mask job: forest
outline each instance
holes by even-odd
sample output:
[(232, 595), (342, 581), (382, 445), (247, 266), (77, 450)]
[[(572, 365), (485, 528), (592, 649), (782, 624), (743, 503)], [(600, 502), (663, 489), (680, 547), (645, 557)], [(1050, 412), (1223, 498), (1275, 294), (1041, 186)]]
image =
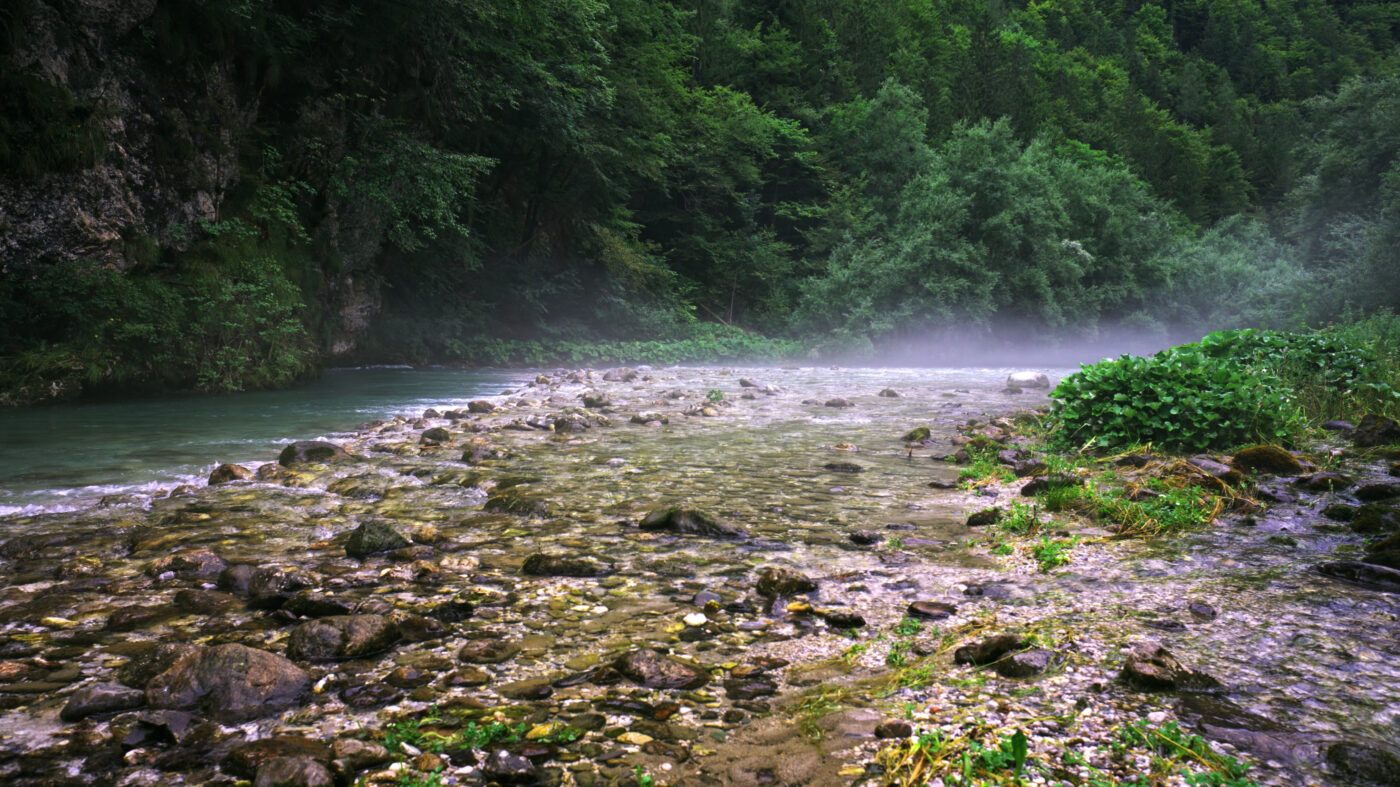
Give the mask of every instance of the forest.
[[(333, 363), (545, 364), (555, 361), (681, 361), (763, 356), (868, 357), (938, 334), (969, 342), (1066, 341), (1127, 334), (1165, 339), (1239, 327), (1292, 328), (1353, 320), (1396, 307), (1400, 274), (1400, 6), (1384, 1), (1138, 0), (776, 0), (521, 0), (310, 3), (303, 0), (154, 0), (110, 19), (94, 3), (21, 0), (0, 10), (0, 380), (9, 403), (87, 394), (280, 387)], [(84, 236), (71, 201), (118, 180), (131, 193), (81, 206)]]

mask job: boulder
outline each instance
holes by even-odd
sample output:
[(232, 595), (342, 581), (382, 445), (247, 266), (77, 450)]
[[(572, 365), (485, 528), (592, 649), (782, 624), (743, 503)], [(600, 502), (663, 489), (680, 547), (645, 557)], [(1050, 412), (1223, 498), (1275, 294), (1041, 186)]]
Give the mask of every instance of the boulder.
[(359, 525), (351, 534), (345, 545), (346, 554), (351, 557), (362, 559), (372, 555), (393, 551), (410, 545), (411, 541), (393, 526), (383, 521), (369, 520)]
[(600, 409), (610, 407), (612, 403), (609, 397), (606, 393), (598, 391), (590, 391), (580, 395), (585, 408), (594, 409)]
[(530, 517), (547, 517), (550, 509), (548, 502), (538, 497), (529, 495), (518, 489), (511, 488), (502, 490), (498, 489), (488, 498), (483, 507), (484, 511), (494, 513), (507, 513)]
[(1349, 525), (1354, 532), (1365, 534), (1387, 534), (1400, 528), (1400, 514), (1390, 507), (1377, 503), (1371, 503), (1359, 507)]
[(853, 474), (864, 472), (865, 468), (857, 464), (848, 462), (830, 462), (822, 465), (822, 469), (832, 472)]
[(224, 463), (219, 465), (213, 470), (208, 478), (207, 485), (214, 486), (239, 481), (252, 481), (255, 477), (254, 472), (240, 465)]
[(1020, 491), (1021, 496), (1030, 497), (1047, 491), (1084, 486), (1084, 479), (1072, 475), (1060, 473), (1052, 473), (1045, 475), (1037, 476), (1023, 486)]
[(342, 448), (332, 443), (321, 441), (297, 441), (285, 447), (281, 452), (278, 459), (279, 464), (285, 467), (290, 467), (301, 464), (318, 463), (327, 463), (346, 459), (350, 456)]
[(311, 677), (285, 657), (237, 644), (226, 644), (200, 649), (153, 678), (146, 687), (146, 700), (151, 707), (184, 710), (196, 710), (209, 718), (226, 724), (237, 723), (268, 715), (301, 703), (310, 690)]
[(1357, 447), (1372, 447), (1400, 442), (1400, 424), (1395, 419), (1371, 414), (1367, 414), (1350, 434), (1354, 443)]
[(619, 367), (605, 371), (603, 375), (603, 380), (613, 382), (628, 382), (635, 381), (639, 376), (637, 370), (627, 367)]
[(806, 575), (792, 569), (778, 566), (768, 566), (761, 569), (757, 585), (757, 590), (762, 596), (772, 597), (787, 596), (811, 592), (817, 590), (817, 583)]
[(652, 412), (648, 411), (635, 414), (630, 419), (630, 423), (643, 425), (659, 423), (660, 424), (669, 424), (669, 418), (664, 414), (657, 412)]
[(1216, 679), (1204, 673), (1193, 670), (1185, 666), (1168, 650), (1155, 642), (1139, 642), (1130, 650), (1118, 678), (1135, 689), (1146, 692), (1211, 689), (1220, 685)]
[(885, 398), (900, 398), (900, 394), (896, 391), (890, 388), (885, 388), (879, 392), (878, 396)]
[(1319, 472), (1298, 478), (1294, 483), (1298, 487), (1308, 491), (1319, 492), (1334, 491), (1347, 488), (1351, 484), (1351, 480), (1345, 476), (1335, 472)]
[(1239, 471), (1231, 468), (1207, 456), (1198, 455), (1185, 460), (1190, 464), (1206, 474), (1231, 486), (1236, 486), (1244, 482), (1244, 475)]
[(540, 553), (536, 553), (527, 557), (522, 564), (521, 573), (528, 576), (561, 577), (570, 577), (581, 578), (601, 576), (607, 572), (607, 567), (594, 559), (570, 557)]
[(1295, 456), (1283, 448), (1272, 445), (1258, 445), (1238, 451), (1231, 460), (1231, 466), (1236, 470), (1247, 473), (1266, 474), (1285, 476), (1298, 476), (1305, 472), (1305, 468)]
[(1051, 388), (1051, 379), (1043, 373), (1025, 371), (1013, 373), (1006, 378), (1006, 387), (1011, 388), (1026, 388), (1047, 389)]
[(255, 778), (260, 768), (276, 758), (308, 758), (321, 763), (329, 763), (333, 755), (332, 749), (322, 742), (302, 736), (292, 735), (278, 735), (242, 744), (232, 749), (221, 762), (224, 769), (235, 776), (247, 779)]
[(749, 533), (741, 527), (720, 521), (706, 513), (698, 510), (679, 506), (670, 506), (653, 510), (639, 523), (640, 529), (647, 531), (668, 531), (684, 535), (692, 535), (724, 539), (737, 539), (749, 537)]
[(288, 641), (287, 652), (291, 659), (315, 662), (337, 661), (362, 657), (383, 651), (391, 647), (401, 639), (397, 626), (385, 616), (372, 614), (337, 615), (315, 619), (301, 624), (293, 630)]
[(849, 408), (855, 405), (848, 399), (838, 397), (827, 400), (824, 404), (826, 407), (837, 408)]
[(709, 682), (709, 673), (698, 665), (660, 654), (650, 649), (643, 648), (630, 651), (612, 662), (611, 667), (630, 680), (644, 687), (658, 689), (696, 689)]

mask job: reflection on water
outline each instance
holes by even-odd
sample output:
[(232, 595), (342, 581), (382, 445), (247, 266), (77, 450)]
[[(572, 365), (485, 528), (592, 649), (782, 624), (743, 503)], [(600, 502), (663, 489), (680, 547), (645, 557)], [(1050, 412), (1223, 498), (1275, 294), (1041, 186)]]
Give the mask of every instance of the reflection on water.
[(471, 398), (496, 394), (530, 377), (524, 372), (370, 368), (327, 371), (315, 382), (291, 390), (208, 396), (184, 396), (0, 411), (0, 516), (33, 507), (77, 506), (106, 494), (169, 486), (202, 477), (218, 462), (261, 462), (276, 459), (276, 446), (294, 439), (306, 439), (346, 431), (363, 422), (392, 414), (461, 406)]

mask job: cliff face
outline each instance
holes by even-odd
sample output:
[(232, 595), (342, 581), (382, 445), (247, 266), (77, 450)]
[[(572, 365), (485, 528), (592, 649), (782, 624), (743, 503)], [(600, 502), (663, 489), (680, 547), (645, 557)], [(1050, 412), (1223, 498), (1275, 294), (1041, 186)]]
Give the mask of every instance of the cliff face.
[[(145, 302), (113, 294), (100, 321), (168, 333), (166, 342), (209, 345), (184, 354), (182, 377), (168, 376), (149, 388), (198, 387), (212, 390), (271, 384), (305, 374), (317, 358), (351, 353), (381, 306), (377, 278), (366, 274), (380, 249), (382, 229), (322, 184), (287, 193), (285, 167), (274, 177), (258, 167), (277, 153), (269, 129), (336, 141), (346, 121), (330, 103), (270, 110), (264, 96), (269, 65), (248, 60), (247, 39), (264, 33), (233, 4), (191, 4), (168, 0), (16, 0), (0, 11), (0, 307), (12, 312), (0, 330), (0, 358), (17, 351), (22, 357), (0, 369), (0, 402), (21, 403), (69, 397), (97, 389), (142, 390), (139, 365), (163, 364), (161, 352), (133, 360), (133, 327), (122, 336), (97, 335), (86, 325), (79, 338), (91, 346), (47, 357), (44, 348), (76, 345), (69, 313), (41, 305), (58, 294), (146, 293)], [(210, 368), (216, 353), (236, 353), (235, 364), (261, 364), (277, 372), (246, 382)], [(260, 323), (235, 337), (199, 324), (200, 312), (228, 308), (226, 319)], [(94, 271), (102, 283), (63, 289), (71, 271)], [(325, 172), (344, 152), (333, 144), (320, 147), (320, 171)], [(274, 359), (280, 341), (299, 352), (296, 364)], [(186, 313), (163, 323), (146, 313), (170, 307)], [(245, 302), (260, 300), (262, 311), (239, 311)], [(266, 197), (268, 183), (282, 195), (280, 204)], [(230, 285), (204, 302), (205, 292)]]
[(238, 180), (237, 141), (258, 114), (256, 97), (241, 96), (232, 81), (230, 64), (219, 64), (199, 74), (173, 72), (143, 59), (142, 26), (150, 22), (158, 0), (35, 0), (19, 5), (21, 32), (3, 64), (9, 83), (34, 92), (50, 85), (49, 95), (67, 95), (66, 117), (44, 119), (49, 125), (71, 123), (91, 148), (86, 166), (62, 166), (35, 173), (52, 142), (33, 128), (16, 141), (39, 147), (29, 155), (39, 161), (22, 162), (0, 175), (0, 224), (4, 229), (0, 268), (8, 275), (23, 274), (36, 266), (82, 258), (124, 270), (134, 264), (138, 237), (178, 247), (187, 227), (218, 219), (222, 197)]

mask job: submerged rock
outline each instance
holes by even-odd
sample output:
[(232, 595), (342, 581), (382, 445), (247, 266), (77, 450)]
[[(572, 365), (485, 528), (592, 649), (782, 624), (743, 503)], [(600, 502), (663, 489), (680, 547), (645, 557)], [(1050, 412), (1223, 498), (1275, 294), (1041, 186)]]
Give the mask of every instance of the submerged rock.
[(313, 662), (334, 661), (358, 658), (387, 650), (401, 639), (397, 626), (384, 616), (372, 614), (356, 615), (335, 615), (305, 622), (292, 631), (287, 647), (288, 656), (293, 659)]
[(811, 592), (817, 590), (817, 583), (806, 575), (793, 569), (777, 566), (768, 566), (761, 569), (757, 585), (757, 589), (760, 594), (769, 597), (787, 596)]
[(906, 443), (921, 444), (925, 445), (933, 442), (930, 428), (926, 426), (922, 426), (912, 429), (903, 436), (902, 441)]
[(1400, 570), (1380, 565), (1356, 561), (1338, 561), (1319, 565), (1316, 570), (1323, 575), (1342, 580), (1373, 589), (1388, 592), (1400, 592)]
[(658, 531), (663, 530), (685, 535), (693, 535), (725, 539), (747, 538), (750, 534), (741, 527), (720, 521), (706, 513), (695, 509), (677, 506), (669, 506), (651, 511), (639, 524), (640, 529), (647, 531)]
[(607, 573), (607, 567), (601, 563), (590, 558), (579, 558), (536, 553), (527, 557), (522, 564), (521, 573), (530, 576), (587, 578), (601, 576)]
[(999, 660), (994, 664), (993, 668), (1001, 677), (1016, 679), (1031, 677), (1042, 674), (1058, 664), (1059, 660), (1054, 652), (1047, 649), (1039, 648), (1014, 653)]
[(822, 469), (832, 472), (854, 474), (864, 472), (865, 468), (854, 463), (844, 462), (830, 462), (822, 465)]
[(126, 686), (104, 683), (84, 687), (73, 693), (60, 713), (60, 718), (65, 721), (77, 721), (89, 716), (135, 709), (145, 705), (146, 699), (144, 691)]
[(892, 388), (885, 388), (879, 392), (879, 396), (885, 398), (900, 398), (900, 394)]
[(310, 757), (277, 757), (267, 761), (258, 769), (256, 778), (253, 783), (253, 787), (334, 787), (335, 782), (331, 773), (324, 764)]
[(643, 648), (628, 652), (611, 663), (612, 668), (630, 680), (647, 688), (668, 689), (696, 689), (709, 682), (709, 673), (699, 666)]
[(473, 664), (494, 664), (506, 661), (515, 656), (521, 648), (517, 642), (503, 639), (480, 639), (469, 641), (460, 648), (457, 654), (460, 661)]
[(279, 455), (278, 463), (285, 467), (289, 467), (300, 464), (317, 463), (326, 463), (342, 460), (349, 458), (349, 454), (336, 444), (322, 441), (297, 441), (285, 447)]
[(361, 559), (377, 554), (383, 553), (410, 546), (412, 542), (392, 525), (378, 520), (371, 520), (362, 523), (353, 531), (346, 543), (345, 550), (348, 556)]
[(606, 381), (629, 382), (634, 381), (639, 377), (639, 373), (635, 369), (628, 367), (619, 367), (605, 371), (602, 378)]
[(827, 400), (824, 404), (826, 407), (837, 408), (849, 408), (854, 406), (854, 403), (847, 399), (838, 397)]
[(151, 707), (199, 711), (204, 715), (222, 723), (238, 723), (270, 714), (298, 704), (307, 696), (311, 683), (310, 676), (285, 657), (237, 644), (226, 644), (199, 649), (152, 679), (146, 687), (146, 700)]
[(189, 579), (216, 578), (223, 572), (227, 566), (224, 560), (209, 549), (203, 548), (180, 549), (169, 556), (157, 560), (146, 569), (147, 576), (158, 577), (171, 572), (177, 579)]
[(1186, 667), (1168, 650), (1155, 642), (1138, 642), (1128, 655), (1118, 678), (1137, 690), (1147, 692), (1208, 689), (1217, 687), (1221, 684), (1213, 677)]

